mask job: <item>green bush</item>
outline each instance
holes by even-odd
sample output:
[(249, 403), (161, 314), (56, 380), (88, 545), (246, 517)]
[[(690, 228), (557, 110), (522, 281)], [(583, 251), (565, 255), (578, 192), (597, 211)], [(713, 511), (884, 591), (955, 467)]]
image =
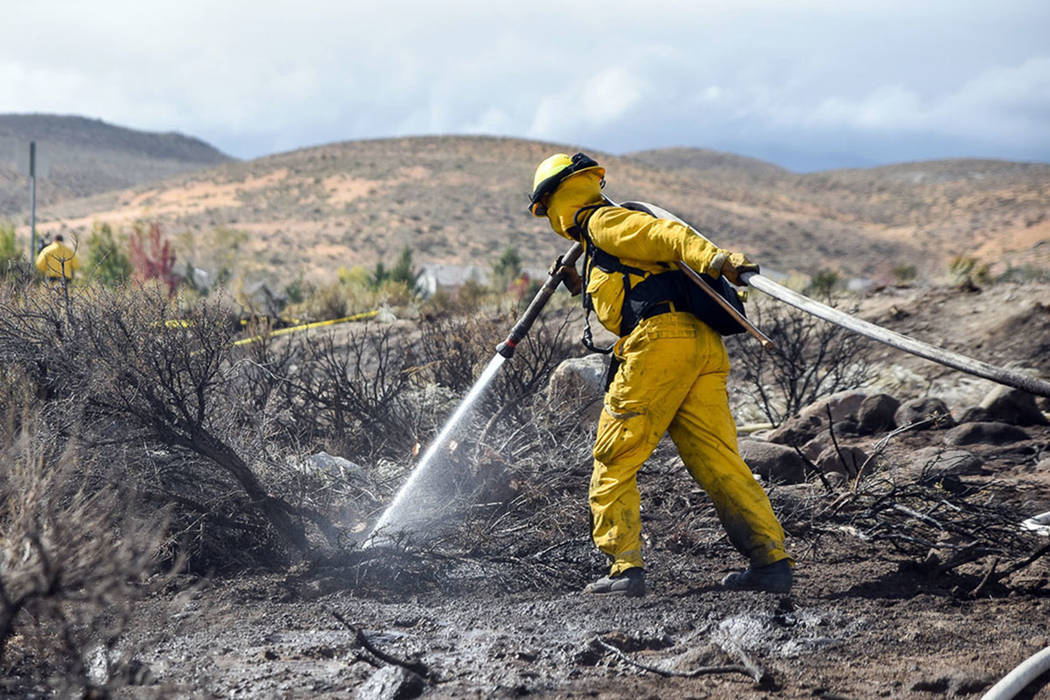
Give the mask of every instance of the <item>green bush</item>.
[(107, 286), (118, 286), (126, 283), (130, 280), (133, 270), (131, 261), (125, 242), (117, 240), (109, 224), (96, 222), (87, 241), (88, 249), (87, 260), (88, 274), (95, 280)]
[(916, 266), (912, 264), (902, 264), (894, 267), (892, 271), (894, 278), (898, 284), (905, 284), (910, 283), (917, 279), (918, 273)]
[(22, 252), (18, 247), (15, 234), (15, 228), (13, 224), (9, 222), (0, 222), (0, 265), (12, 261), (18, 261), (22, 259)]
[(992, 283), (992, 278), (989, 263), (979, 263), (976, 258), (965, 255), (960, 255), (951, 259), (949, 266), (949, 272), (955, 285), (964, 289), (977, 289), (979, 285)]
[(842, 279), (840, 275), (835, 271), (827, 269), (821, 269), (811, 279), (806, 289), (806, 293), (811, 296), (817, 296), (825, 298), (830, 298), (833, 292), (841, 285)]

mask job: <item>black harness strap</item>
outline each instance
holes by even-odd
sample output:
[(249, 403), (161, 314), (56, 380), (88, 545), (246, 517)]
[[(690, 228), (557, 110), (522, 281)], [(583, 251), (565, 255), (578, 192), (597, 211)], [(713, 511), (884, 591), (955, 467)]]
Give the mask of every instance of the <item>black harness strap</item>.
[[(682, 272), (666, 262), (658, 263), (665, 271), (654, 273), (623, 263), (620, 259), (595, 245), (588, 232), (590, 218), (596, 210), (612, 204), (604, 203), (580, 208), (574, 218), (574, 224), (568, 231), (573, 238), (584, 243), (583, 306), (585, 313), (585, 327), (582, 342), (591, 351), (608, 355), (616, 344), (603, 348), (594, 345), (589, 316), (594, 309), (593, 301), (587, 292), (591, 271), (594, 266), (608, 274), (617, 273), (621, 275), (624, 297), (618, 334), (622, 337), (627, 335), (644, 319), (674, 310), (691, 312), (723, 335), (741, 332), (743, 328), (689, 281)], [(733, 289), (722, 279), (707, 278), (717, 291), (743, 313), (743, 307)], [(630, 275), (643, 278), (637, 285), (631, 286)]]
[[(568, 233), (574, 238), (584, 244), (583, 285), (582, 303), (585, 314), (585, 327), (581, 343), (590, 351), (602, 354), (610, 354), (615, 346), (615, 342), (605, 348), (594, 345), (593, 335), (590, 323), (590, 315), (594, 309), (592, 300), (587, 290), (590, 278), (590, 272), (594, 262), (595, 255), (600, 254), (617, 261), (614, 257), (597, 248), (590, 237), (587, 230), (592, 213), (605, 206), (609, 206), (608, 202), (584, 207), (578, 210), (574, 216), (574, 225), (568, 229)], [(625, 295), (629, 283), (625, 276)]]

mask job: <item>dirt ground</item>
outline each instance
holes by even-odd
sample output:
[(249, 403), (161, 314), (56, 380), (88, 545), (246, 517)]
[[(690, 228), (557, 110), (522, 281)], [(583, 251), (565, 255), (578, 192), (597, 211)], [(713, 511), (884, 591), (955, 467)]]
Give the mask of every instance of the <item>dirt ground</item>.
[[(177, 695), (339, 697), (358, 692), (373, 697), (411, 697), (415, 692), (395, 665), (377, 669), (363, 660), (355, 635), (335, 615), (361, 631), (371, 644), (401, 661), (419, 660), (432, 675), (419, 689), (434, 697), (542, 697), (899, 698), (962, 697), (982, 692), (1024, 659), (1050, 644), (1050, 591), (1045, 586), (1050, 567), (1045, 563), (1029, 568), (1006, 586), (968, 597), (982, 577), (980, 567), (935, 580), (887, 544), (862, 541), (844, 531), (816, 533), (801, 520), (784, 518), (791, 548), (798, 561), (792, 596), (723, 591), (717, 580), (741, 563), (713, 524), (698, 550), (681, 552), (661, 536), (672, 523), (646, 521), (650, 594), (643, 599), (595, 598), (567, 588), (564, 575), (551, 575), (551, 590), (504, 593), (498, 579), (469, 571), (423, 593), (353, 590), (354, 566), (336, 561), (284, 574), (202, 582), (182, 592), (149, 600), (138, 613), (138, 631), (130, 641), (156, 684), (129, 689), (130, 697)], [(985, 454), (990, 473), (973, 481), (1006, 483), (1030, 514), (1050, 510), (1050, 493), (1044, 473), (1029, 479), (1030, 465), (994, 451)], [(769, 676), (760, 685), (741, 673), (666, 678), (641, 669), (593, 641), (597, 638), (622, 650), (631, 661), (685, 674), (701, 666), (741, 664), (740, 650)], [(600, 574), (581, 539), (537, 560), (536, 568), (579, 570), (581, 577)], [(1050, 698), (1050, 677), (1043, 677), (1022, 698)], [(927, 434), (898, 446), (905, 451), (931, 439)], [(1033, 443), (1045, 445), (1050, 431), (1044, 428)], [(684, 472), (678, 472), (678, 487), (690, 486)], [(773, 502), (786, 503), (774, 487)], [(667, 487), (665, 472), (655, 478)]]
[[(888, 540), (865, 539), (842, 518), (816, 519), (843, 491), (825, 494), (819, 483), (769, 488), (797, 561), (795, 589), (790, 596), (723, 591), (717, 581), (744, 563), (724, 538), (705, 496), (694, 486), (666, 442), (640, 474), (650, 594), (642, 599), (600, 598), (579, 593), (581, 585), (603, 573), (585, 533), (525, 555), (515, 551), (502, 559), (445, 561), (437, 554), (415, 559), (403, 552), (349, 551), (281, 572), (263, 572), (235, 578), (180, 578), (136, 608), (130, 633), (117, 649), (138, 660), (138, 683), (120, 691), (120, 697), (474, 697), (905, 698), (976, 697), (1027, 657), (1050, 645), (1050, 556), (999, 582), (985, 585), (990, 563), (986, 557), (937, 576), (917, 556)], [(864, 317), (984, 359), (1047, 368), (1050, 333), (1046, 287), (1005, 286), (977, 294), (899, 289), (868, 297), (860, 305)], [(967, 447), (984, 461), (980, 472), (936, 483), (947, 501), (999, 506), (1020, 520), (1050, 510), (1050, 427), (1029, 427), (1027, 441)], [(977, 402), (988, 386), (899, 355), (882, 354), (901, 398), (945, 393), (954, 412)], [(889, 479), (915, 450), (943, 443), (945, 429), (914, 431), (890, 440), (884, 456)], [(685, 677), (703, 666), (759, 667), (760, 682), (740, 670)], [(1043, 675), (1020, 698), (1050, 698), (1050, 675)], [(707, 516), (691, 520), (685, 535), (678, 519), (691, 518), (690, 509)], [(578, 486), (578, 508), (585, 509), (586, 481)], [(870, 448), (882, 435), (850, 441)], [(383, 662), (362, 643), (389, 657)]]

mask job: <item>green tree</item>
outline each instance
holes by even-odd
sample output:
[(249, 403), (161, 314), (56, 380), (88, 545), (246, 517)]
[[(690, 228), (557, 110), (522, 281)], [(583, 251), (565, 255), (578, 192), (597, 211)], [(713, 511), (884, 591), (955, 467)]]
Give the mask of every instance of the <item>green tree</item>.
[(405, 284), (410, 290), (414, 290), (419, 276), (413, 264), (413, 252), (411, 248), (407, 246), (402, 249), (397, 262), (390, 272), (390, 279), (395, 282), (399, 282)]
[(522, 271), (522, 260), (520, 255), (513, 246), (508, 246), (504, 250), (498, 260), (493, 266), (493, 287), (497, 292), (502, 292), (506, 291), (510, 284), (519, 277)]
[(370, 282), (372, 289), (379, 289), (386, 281), (390, 279), (391, 275), (390, 271), (386, 268), (383, 262), (379, 260), (376, 264), (371, 276), (371, 280)]
[(88, 266), (89, 274), (95, 279), (108, 286), (117, 286), (125, 284), (130, 280), (133, 270), (131, 260), (125, 245), (117, 240), (110, 225), (106, 223), (96, 222), (88, 239)]

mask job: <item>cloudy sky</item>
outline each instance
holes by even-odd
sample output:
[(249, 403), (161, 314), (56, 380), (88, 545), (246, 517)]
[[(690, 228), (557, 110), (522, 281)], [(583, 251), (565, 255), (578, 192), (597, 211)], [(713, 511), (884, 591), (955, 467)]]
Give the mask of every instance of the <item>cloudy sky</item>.
[(0, 58), (0, 111), (78, 114), (140, 129), (180, 132), (200, 137), (234, 156), (246, 158), (333, 141), (401, 135), (462, 133), (506, 135), (578, 145), (615, 153), (669, 146), (694, 146), (741, 153), (802, 170), (950, 157), (979, 157), (1050, 161), (1050, 3), (1046, 0), (717, 0), (706, 1), (456, 0), (298, 0), (178, 0), (34, 0), (4, 14)]

